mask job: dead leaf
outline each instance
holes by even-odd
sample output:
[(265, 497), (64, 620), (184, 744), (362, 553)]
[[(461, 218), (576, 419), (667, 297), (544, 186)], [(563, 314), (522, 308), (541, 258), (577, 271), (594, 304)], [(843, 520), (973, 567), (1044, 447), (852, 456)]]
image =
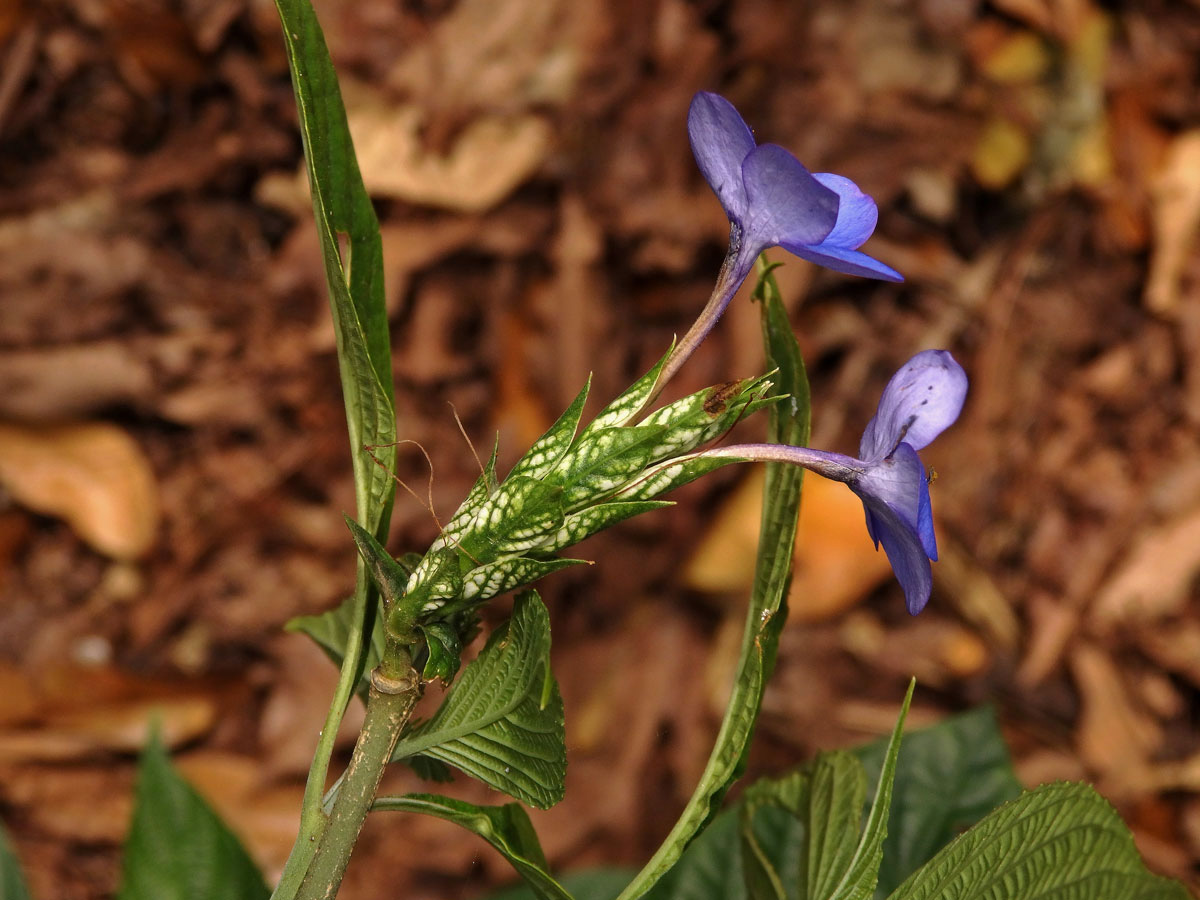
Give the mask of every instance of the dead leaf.
[(1200, 129), (1180, 134), (1173, 140), (1167, 151), (1164, 167), (1154, 186), (1153, 226), (1155, 239), (1143, 298), (1147, 308), (1160, 315), (1173, 316), (1179, 307), (1181, 276), (1192, 255), (1200, 219)]
[[(462, 129), (444, 154), (426, 147), (421, 140), (426, 113), (418, 105), (391, 105), (378, 98), (359, 97), (356, 103), (348, 104), (347, 114), (363, 178), (369, 192), (419, 204), (466, 212), (482, 212), (495, 206), (537, 171), (551, 145), (552, 129), (542, 117), (531, 114), (479, 116)], [(346, 94), (348, 99), (360, 92)]]
[(1162, 734), (1160, 726), (1132, 702), (1118, 668), (1108, 653), (1091, 643), (1080, 643), (1070, 655), (1071, 670), (1081, 696), (1082, 708), (1076, 733), (1077, 749), (1087, 765), (1106, 778), (1105, 783), (1111, 791), (1134, 792), (1144, 789), (1150, 756), (1161, 746)]
[(0, 481), (21, 504), (43, 514), (61, 517), (87, 542), (101, 553), (119, 559), (133, 559), (145, 554), (153, 544), (159, 523), (159, 498), (154, 473), (139, 446), (123, 430), (103, 422), (34, 427), (0, 423)]
[(1090, 620), (1102, 634), (1123, 623), (1155, 621), (1182, 612), (1191, 595), (1191, 586), (1200, 568), (1200, 513), (1194, 512), (1147, 532), (1138, 540), (1126, 561), (1101, 589), (1091, 608)]

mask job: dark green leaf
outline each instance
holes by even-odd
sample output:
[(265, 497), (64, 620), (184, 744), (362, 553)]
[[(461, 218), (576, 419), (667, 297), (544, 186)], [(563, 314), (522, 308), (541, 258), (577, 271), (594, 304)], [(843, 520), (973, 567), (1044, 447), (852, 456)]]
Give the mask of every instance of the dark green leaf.
[(484, 807), (438, 795), (424, 794), (410, 794), (397, 797), (381, 797), (374, 803), (374, 809), (428, 814), (452, 822), (480, 836), (501, 853), (524, 879), (538, 900), (572, 900), (571, 895), (548, 873), (548, 865), (532, 824), (523, 808), (513, 802), (500, 806)]
[(193, 788), (177, 774), (157, 737), (153, 737), (143, 752), (139, 765), (132, 825), (126, 843), (119, 900), (190, 900), (221, 897), (231, 900), (256, 900), (269, 896), (261, 876), (240, 843)]
[(891, 896), (891, 900), (1187, 900), (1189, 894), (1181, 884), (1151, 875), (1144, 867), (1130, 833), (1110, 805), (1089, 786), (1076, 783), (1060, 783), (1039, 787), (1004, 805), (941, 850), (931, 861), (911, 875)]
[(30, 895), (26, 886), (18, 859), (12, 849), (4, 829), (0, 827), (0, 900), (30, 900)]
[[(289, 60), (316, 221), (332, 309), (349, 430), (358, 504), (357, 518), (367, 530), (383, 540), (395, 487), (390, 469), (394, 467), (396, 434), (388, 328), (384, 298), (382, 251), (378, 223), (356, 161), (337, 78), (317, 19), (308, 0), (276, 0)], [(338, 244), (342, 234), (348, 239), (344, 258)], [(364, 448), (374, 446), (381, 465)]]
[(512, 619), (493, 634), (477, 658), (465, 668), (434, 717), (402, 738), (393, 755), (393, 760), (423, 754), (450, 764), (496, 789), (538, 808), (548, 808), (563, 797), (566, 762), (562, 702), (549, 667), (550, 633), (548, 613), (536, 593), (529, 590), (516, 598)]
[(662, 425), (666, 429), (659, 441), (651, 450), (650, 458), (652, 462), (675, 457), (691, 451), (727, 432), (741, 419), (765, 403), (776, 402), (763, 396), (769, 389), (770, 381), (765, 375), (755, 378), (714, 386), (683, 398), (653, 413), (644, 420), (643, 425)]
[[(728, 788), (744, 769), (746, 752), (761, 705), (766, 681), (773, 670), (779, 635), (786, 617), (786, 604), (799, 508), (802, 470), (797, 467), (770, 463), (766, 468), (766, 482), (756, 571), (734, 686), (725, 715), (707, 765), (692, 796), (670, 834), (644, 868), (622, 894), (621, 900), (632, 900), (645, 894), (675, 863), (689, 842), (712, 816)], [(772, 442), (807, 445), (810, 425), (809, 392), (802, 359), (772, 276), (760, 257), (758, 294), (763, 300), (763, 328), (769, 368), (778, 372), (771, 394), (790, 394), (790, 402), (772, 406), (768, 434)]]
[(677, 461), (670, 461), (651, 467), (627, 488), (616, 494), (613, 501), (630, 502), (644, 502), (668, 492), (718, 469), (742, 461), (731, 458), (701, 456)]
[(510, 557), (470, 570), (462, 578), (461, 599), (476, 602), (486, 600), (531, 583), (564, 568), (585, 563), (584, 560), (564, 558), (541, 559), (528, 557)]
[[(1021, 791), (992, 708), (984, 707), (946, 720), (934, 726), (907, 735), (897, 764), (890, 824), (875, 896), (882, 900), (912, 872), (930, 858), (949, 841), (999, 805), (1018, 796)], [(888, 742), (884, 739), (856, 751), (872, 779), (881, 770)]]
[(636, 502), (614, 501), (596, 505), (565, 517), (563, 525), (559, 532), (551, 542), (540, 547), (538, 552), (549, 552), (571, 546), (600, 531), (627, 519), (654, 510), (675, 505), (668, 501), (644, 501)]

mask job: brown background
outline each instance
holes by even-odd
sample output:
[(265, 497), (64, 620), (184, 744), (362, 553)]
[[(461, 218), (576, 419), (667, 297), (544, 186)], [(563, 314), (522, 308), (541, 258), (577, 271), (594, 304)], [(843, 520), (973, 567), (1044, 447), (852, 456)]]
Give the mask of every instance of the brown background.
[[(910, 674), (920, 676), (913, 725), (984, 701), (996, 702), (1023, 781), (1087, 777), (1120, 807), (1153, 868), (1194, 879), (1200, 854), (1200, 631), (1195, 583), (1200, 566), (1200, 268), (1194, 248), (1200, 205), (1200, 5), (1194, 2), (1102, 4), (1079, 0), (828, 2), (633, 0), (327, 0), (317, 5), (340, 72), (364, 173), (383, 225), (401, 436), (414, 442), (403, 453), (392, 550), (422, 549), (438, 531), (421, 498), (447, 516), (477, 471), (453, 411), (477, 448), (501, 434), (502, 460), (512, 461), (595, 371), (593, 408), (649, 365), (703, 305), (724, 250), (727, 223), (689, 156), (684, 115), (696, 89), (724, 92), (764, 139), (784, 144), (812, 168), (847, 174), (880, 202), (880, 228), (866, 249), (908, 275), (902, 287), (843, 277), (789, 259), (780, 277), (814, 379), (815, 446), (851, 452), (890, 371), (919, 348), (949, 347), (973, 378), (964, 418), (927, 452), (942, 552), (929, 611), (911, 620), (849, 492), (811, 479), (793, 609), (751, 764), (761, 774), (887, 730)], [(136, 750), (156, 709), (182, 769), (231, 822), (269, 873), (278, 871), (294, 833), (301, 781), (333, 680), (332, 666), (281, 623), (331, 606), (351, 587), (352, 549), (339, 516), (354, 505), (335, 359), (278, 21), (265, 0), (10, 0), (0, 11), (0, 807), (38, 898), (101, 898), (115, 887)], [(724, 472), (678, 494), (679, 507), (626, 524), (582, 547), (596, 563), (545, 582), (568, 717), (568, 800), (536, 818), (555, 868), (643, 860), (668, 828), (704, 763), (735, 656), (754, 532), (753, 471)], [(474, 897), (512, 875), (480, 841), (433, 821), (398, 816), (369, 823), (343, 897)], [(673, 386), (677, 392), (760, 372), (756, 311), (743, 296)], [(391, 788), (415, 789), (412, 773), (396, 771)], [(460, 780), (461, 796), (496, 799)]]

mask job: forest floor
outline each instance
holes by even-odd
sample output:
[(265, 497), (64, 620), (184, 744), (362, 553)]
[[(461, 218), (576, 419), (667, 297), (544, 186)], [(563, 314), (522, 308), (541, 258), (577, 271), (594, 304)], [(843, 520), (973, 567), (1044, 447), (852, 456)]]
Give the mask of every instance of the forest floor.
[[(1023, 782), (1089, 778), (1122, 811), (1151, 867), (1194, 883), (1200, 872), (1200, 369), (1200, 3), (1033, 0), (790, 3), (718, 0), (321, 0), (317, 5), (342, 82), (364, 177), (382, 222), (402, 453), (391, 550), (423, 549), (444, 519), (466, 492), (498, 431), (503, 469), (547, 426), (594, 372), (592, 409), (650, 366), (704, 305), (724, 252), (728, 223), (689, 155), (684, 117), (695, 90), (719, 90), (736, 104), (762, 140), (783, 144), (813, 169), (847, 174), (879, 202), (880, 226), (866, 249), (907, 275), (902, 286), (838, 276), (776, 252), (780, 282), (813, 379), (814, 446), (852, 453), (890, 372), (920, 348), (948, 347), (972, 376), (964, 417), (927, 451), (941, 552), (930, 608), (912, 619), (849, 491), (809, 478), (789, 621), (750, 762), (753, 773), (778, 772), (825, 748), (862, 742), (890, 730), (909, 676), (919, 677), (912, 727), (987, 701), (995, 705)], [(37, 898), (102, 898), (116, 887), (136, 756), (154, 714), (181, 770), (236, 829), (266, 873), (278, 873), (295, 833), (301, 786), (336, 673), (316, 648), (282, 624), (336, 604), (353, 583), (353, 549), (341, 517), (355, 502), (332, 335), (279, 22), (268, 0), (25, 0), (0, 11), (0, 809)], [(554, 623), (554, 668), (565, 698), (570, 760), (566, 801), (535, 818), (554, 869), (643, 861), (668, 829), (702, 769), (727, 692), (750, 581), (760, 472), (727, 469), (678, 493), (678, 506), (612, 529), (579, 550), (596, 564), (549, 577), (541, 587)], [(468, 899), (512, 878), (499, 856), (449, 825), (412, 816), (369, 822), (342, 897)], [(762, 371), (757, 311), (743, 293), (673, 386), (675, 395)], [(406, 769), (388, 777), (409, 791), (421, 783)], [(459, 779), (459, 796), (484, 800), (486, 791)], [(745, 439), (763, 433), (759, 418), (737, 426)]]

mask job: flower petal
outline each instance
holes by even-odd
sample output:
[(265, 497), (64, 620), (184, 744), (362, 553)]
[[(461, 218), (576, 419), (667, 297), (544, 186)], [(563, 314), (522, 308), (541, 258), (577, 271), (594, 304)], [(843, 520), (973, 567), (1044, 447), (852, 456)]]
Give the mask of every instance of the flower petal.
[(916, 451), (906, 443), (902, 443), (891, 456), (868, 468), (851, 488), (863, 500), (866, 511), (868, 532), (878, 545), (882, 544), (905, 593), (909, 611), (914, 614), (923, 608), (928, 599), (931, 582), (930, 560), (938, 558), (928, 488), (924, 470)]
[(746, 158), (742, 165), (742, 175), (748, 202), (744, 241), (761, 249), (786, 243), (818, 244), (830, 233), (837, 221), (839, 199), (837, 193), (820, 184), (790, 152), (774, 143), (757, 146)]
[(875, 533), (879, 542), (883, 547), (896, 577), (905, 593), (906, 606), (910, 614), (915, 615), (922, 611), (928, 602), (932, 588), (932, 574), (930, 562), (916, 533), (908, 529), (900, 520), (896, 513), (878, 499), (860, 495), (869, 517), (874, 517)]
[(825, 247), (836, 247), (852, 250), (858, 248), (872, 235), (878, 220), (878, 211), (875, 201), (868, 195), (861, 191), (855, 183), (846, 177), (830, 173), (814, 173), (813, 177), (821, 184), (839, 195), (839, 204), (836, 224), (822, 242)]
[(901, 441), (915, 449), (922, 449), (959, 417), (969, 384), (966, 373), (946, 350), (927, 350), (915, 355), (898, 370), (885, 388), (875, 415), (867, 425), (860, 443), (860, 457), (874, 463), (889, 455)]
[(841, 273), (902, 283), (904, 279), (900, 273), (883, 263), (857, 250), (841, 248), (829, 245), (825, 242), (815, 245), (809, 245), (784, 241), (779, 246), (801, 258)]
[(733, 105), (716, 93), (700, 92), (693, 97), (688, 114), (688, 133), (694, 157), (706, 181), (717, 195), (729, 218), (740, 223), (746, 215), (747, 197), (742, 178), (742, 163), (756, 145), (752, 133)]

